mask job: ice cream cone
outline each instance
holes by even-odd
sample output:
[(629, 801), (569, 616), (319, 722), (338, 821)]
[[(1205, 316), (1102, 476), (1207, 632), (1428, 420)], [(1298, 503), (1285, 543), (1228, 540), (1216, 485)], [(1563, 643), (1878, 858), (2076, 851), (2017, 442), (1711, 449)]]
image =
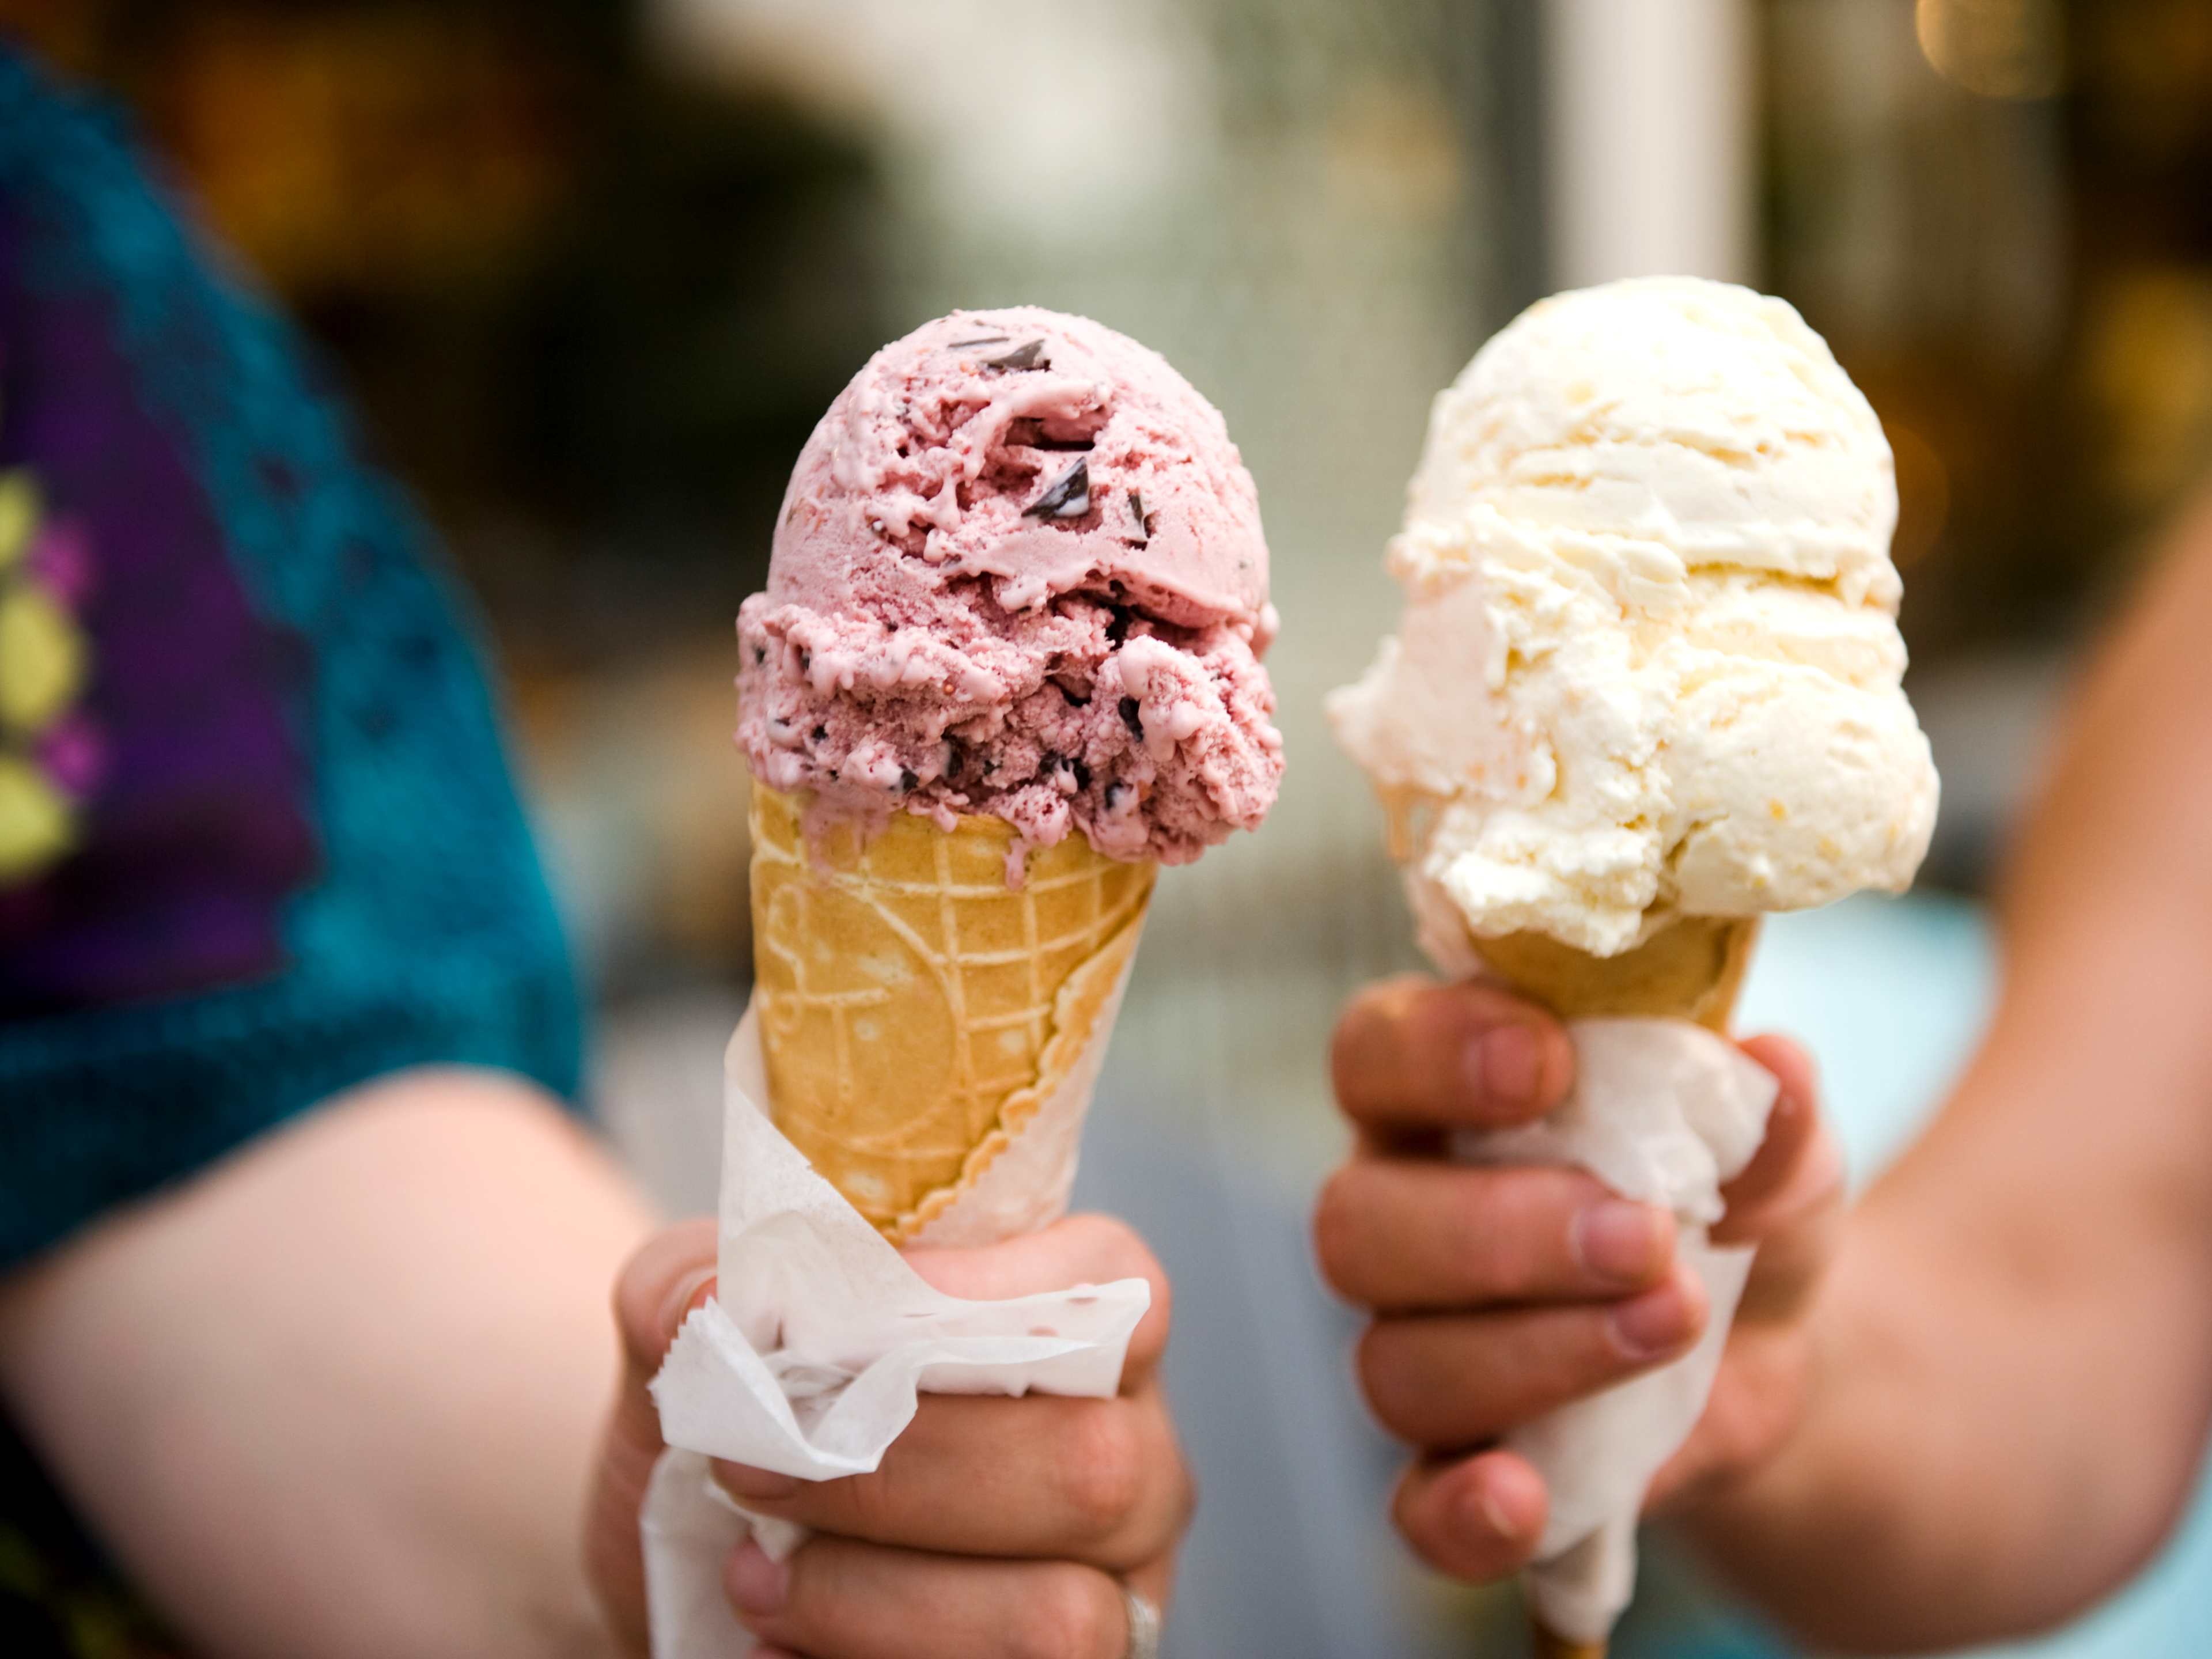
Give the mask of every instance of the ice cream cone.
[(799, 799), (755, 786), (751, 814), (756, 992), (775, 1122), (824, 1177), (894, 1243), (910, 1239), (966, 1193), (1095, 1042), (1103, 1042), (1122, 972), (1133, 952), (1153, 883), (1154, 866), (1102, 857), (1079, 835), (1030, 854), (1018, 886), (1006, 878), (1014, 830), (998, 817), (962, 817), (949, 832), (921, 815), (898, 813), (872, 835), (843, 823), (810, 841)]
[(1542, 934), (1525, 933), (1474, 940), (1475, 948), (1498, 978), (1565, 1018), (1627, 1017), (1681, 1018), (1723, 1032), (1728, 1025), (1756, 939), (1759, 919), (1682, 917), (1663, 927), (1644, 943), (1612, 957), (1592, 957)]
[[(1725, 1032), (1758, 935), (1759, 919), (1683, 917), (1664, 927), (1643, 944), (1613, 957), (1594, 957), (1541, 934), (1524, 933), (1475, 941), (1476, 947), (1496, 975), (1565, 1018), (1632, 1017), (1684, 1018)], [(1576, 1641), (1558, 1634), (1531, 1616), (1534, 1659), (1606, 1659), (1607, 1643)]]
[[(1749, 1061), (1679, 1026), (1689, 1020), (1725, 1036), (1760, 915), (1809, 909), (1863, 890), (1904, 891), (1927, 849), (1940, 791), (1929, 750), (1903, 690), (1894, 464), (1880, 419), (1823, 342), (1785, 302), (1702, 278), (1647, 276), (1560, 295), (1536, 304), (1487, 343), (1432, 405), (1427, 438), (1386, 563), (1407, 596), (1403, 618), (1363, 678), (1330, 696), (1330, 720), (1388, 806), (1423, 949), (1450, 975), (1478, 965), (1562, 1016), (1594, 1021), (1576, 1040), (1585, 1069), (1572, 1097), (1546, 1121), (1457, 1138), (1466, 1158), (1575, 1164), (1677, 1213), (1684, 1262), (1703, 1282), (1713, 1312), (1698, 1344), (1676, 1360), (1518, 1426), (1509, 1438), (1542, 1460), (1554, 1500), (1540, 1560), (1527, 1577), (1539, 1654), (1594, 1656), (1634, 1591), (1636, 1500), (1705, 1403), (1751, 1255), (1709, 1238), (1725, 1185), (1754, 1153), (1774, 1097)], [(1605, 1016), (1657, 1017), (1673, 1030), (1597, 1024)]]
[(1535, 1659), (1606, 1659), (1608, 1646), (1606, 1642), (1589, 1643), (1576, 1642), (1553, 1633), (1539, 1622), (1534, 1625), (1533, 1652)]

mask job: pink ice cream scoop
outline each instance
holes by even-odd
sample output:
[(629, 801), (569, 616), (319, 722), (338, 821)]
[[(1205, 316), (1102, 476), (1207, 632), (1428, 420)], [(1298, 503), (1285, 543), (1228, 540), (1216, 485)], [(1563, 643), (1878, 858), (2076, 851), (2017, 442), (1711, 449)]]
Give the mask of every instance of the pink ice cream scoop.
[(1089, 319), (1019, 307), (939, 318), (878, 351), (834, 402), (802, 453), (781, 508), (767, 588), (740, 609), (739, 738), (757, 778), (775, 789), (811, 793), (817, 817), (876, 818), (905, 809), (950, 823), (959, 814), (994, 814), (1015, 825), (1024, 847), (1045, 847), (1076, 830), (1108, 856), (1180, 864), (1237, 829), (1255, 828), (1274, 800), (1284, 763), (1261, 655), (1276, 629), (1256, 491), (1218, 413), (1156, 353)]

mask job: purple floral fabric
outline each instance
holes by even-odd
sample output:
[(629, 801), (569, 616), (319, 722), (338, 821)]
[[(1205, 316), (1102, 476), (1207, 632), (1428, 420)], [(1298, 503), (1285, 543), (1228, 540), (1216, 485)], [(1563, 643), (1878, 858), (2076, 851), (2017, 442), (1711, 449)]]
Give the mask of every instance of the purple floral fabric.
[(88, 645), (85, 691), (76, 713), (43, 736), (37, 755), (48, 777), (76, 801), (75, 846), (64, 858), (0, 890), (0, 1013), (18, 1016), (187, 993), (267, 975), (283, 965), (279, 906), (314, 870), (315, 843), (305, 809), (309, 784), (286, 706), (307, 695), (308, 659), (250, 610), (210, 504), (174, 440), (142, 407), (139, 386), (114, 344), (115, 322), (96, 291), (45, 291), (26, 270), (21, 230), (11, 210), (0, 210), (0, 474), (20, 468), (34, 482), (44, 516), (31, 556), (74, 608)]

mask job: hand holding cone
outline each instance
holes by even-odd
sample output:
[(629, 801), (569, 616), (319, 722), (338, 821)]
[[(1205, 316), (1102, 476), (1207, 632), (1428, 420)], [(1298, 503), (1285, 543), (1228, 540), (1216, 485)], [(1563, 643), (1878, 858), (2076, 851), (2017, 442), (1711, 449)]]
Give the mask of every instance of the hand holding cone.
[[(1641, 945), (1610, 958), (1591, 957), (1538, 933), (1474, 941), (1477, 949), (1498, 977), (1564, 1019), (1628, 1017), (1683, 1018), (1725, 1034), (1759, 932), (1759, 919), (1682, 918), (1663, 927)], [(1535, 1659), (1606, 1659), (1607, 1642), (1577, 1642), (1558, 1634), (1531, 1615)]]

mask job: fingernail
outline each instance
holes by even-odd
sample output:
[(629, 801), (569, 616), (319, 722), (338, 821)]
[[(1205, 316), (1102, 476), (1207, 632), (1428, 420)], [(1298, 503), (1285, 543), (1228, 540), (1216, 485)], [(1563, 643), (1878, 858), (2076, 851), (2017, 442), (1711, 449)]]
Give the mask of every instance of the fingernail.
[(1504, 1104), (1530, 1103), (1536, 1098), (1540, 1082), (1542, 1054), (1536, 1034), (1526, 1025), (1508, 1023), (1488, 1030), (1470, 1046), (1469, 1067), (1474, 1085), (1480, 1092)]
[(1519, 1526), (1507, 1512), (1496, 1493), (1486, 1485), (1479, 1491), (1478, 1507), (1481, 1519), (1487, 1528), (1501, 1540), (1514, 1540), (1519, 1534)]
[(1640, 1360), (1653, 1358), (1680, 1347), (1692, 1334), (1692, 1311), (1679, 1287), (1671, 1282), (1614, 1306), (1608, 1316), (1616, 1343), (1630, 1358)]
[(1658, 1267), (1661, 1237), (1658, 1213), (1647, 1206), (1618, 1199), (1607, 1199), (1587, 1206), (1576, 1216), (1571, 1230), (1571, 1247), (1578, 1263), (1593, 1276), (1626, 1284), (1641, 1283)]
[(742, 1611), (758, 1616), (775, 1613), (784, 1607), (790, 1587), (788, 1565), (771, 1559), (756, 1541), (749, 1539), (736, 1551), (728, 1571), (728, 1588), (732, 1599)]
[(743, 1464), (717, 1460), (713, 1467), (716, 1481), (734, 1498), (759, 1501), (770, 1501), (793, 1496), (799, 1489), (799, 1480), (788, 1475)]
[(695, 1270), (684, 1277), (672, 1291), (668, 1301), (664, 1306), (662, 1328), (673, 1335), (717, 1278), (717, 1270), (713, 1265)]

